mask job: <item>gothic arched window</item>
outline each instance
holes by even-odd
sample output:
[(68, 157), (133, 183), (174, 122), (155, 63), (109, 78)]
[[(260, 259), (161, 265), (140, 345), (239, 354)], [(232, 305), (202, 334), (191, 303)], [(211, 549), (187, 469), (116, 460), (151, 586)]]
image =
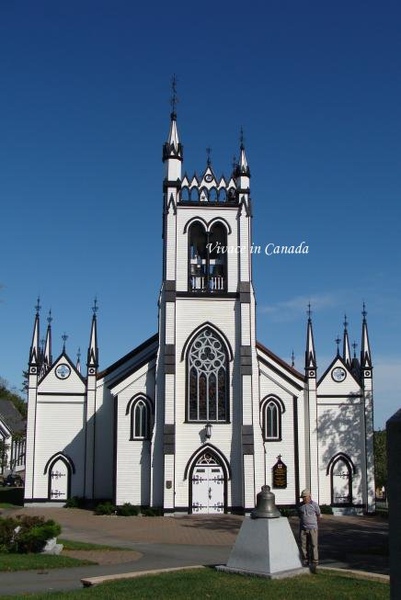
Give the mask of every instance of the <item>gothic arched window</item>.
[(217, 293), (226, 291), (227, 279), (226, 274), (227, 270), (226, 266), (227, 248), (227, 231), (223, 224), (219, 222), (215, 223), (208, 232), (201, 222), (195, 222), (190, 226), (188, 235), (189, 247), (189, 290), (195, 292), (202, 292)]
[(280, 402), (279, 402), (274, 398), (267, 398), (265, 402), (262, 405), (262, 419), (263, 439), (266, 441), (277, 441), (281, 440), (282, 418), (282, 414), (283, 410)]
[(150, 439), (150, 431), (151, 413), (149, 405), (145, 398), (140, 397), (132, 403), (130, 411), (131, 426), (130, 437), (131, 440), (142, 439)]
[(206, 326), (195, 338), (188, 349), (187, 358), (187, 415), (188, 421), (219, 421), (226, 422), (228, 418), (228, 359), (226, 347), (220, 337), (210, 328)]

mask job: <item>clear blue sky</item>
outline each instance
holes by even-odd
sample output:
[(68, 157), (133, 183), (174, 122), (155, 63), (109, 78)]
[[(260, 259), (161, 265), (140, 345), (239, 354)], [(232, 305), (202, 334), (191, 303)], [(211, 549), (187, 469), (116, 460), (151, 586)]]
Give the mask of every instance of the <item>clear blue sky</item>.
[(360, 346), (362, 302), (366, 302), (375, 376), (375, 428), (381, 427), (401, 405), (400, 223), (401, 163), (401, 6), (398, 1), (280, 1), (154, 2), (138, 3), (127, 0), (1, 0), (0, 5), (0, 188), (2, 244), (0, 271), (0, 375), (19, 390), (28, 357), (37, 295), (41, 297), (43, 334), (49, 309), (53, 315), (53, 356), (62, 352), (62, 334), (68, 334), (67, 351), (74, 358), (79, 347), (85, 363), (93, 301), (97, 295), (101, 369), (106, 367), (157, 331), (157, 298), (161, 281), (162, 145), (168, 134), (172, 74), (178, 76), (178, 125), (184, 148), (184, 167), (190, 174), (204, 170), (209, 146), (215, 174), (230, 174), (242, 126), (252, 178), (254, 244), (297, 244), (305, 240), (308, 256), (254, 256), (258, 340), (289, 362), (294, 351), (296, 368), (303, 370), (307, 303), (312, 305), (319, 374), (323, 372), (336, 353), (335, 337), (341, 333), (345, 312), (348, 318), (350, 339)]

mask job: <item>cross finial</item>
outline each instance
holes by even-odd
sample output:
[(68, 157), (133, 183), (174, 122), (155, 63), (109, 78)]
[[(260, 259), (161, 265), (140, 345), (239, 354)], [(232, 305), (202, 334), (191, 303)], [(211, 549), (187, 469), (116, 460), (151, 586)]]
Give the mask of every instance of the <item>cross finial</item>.
[(177, 94), (177, 78), (175, 74), (174, 74), (171, 80), (171, 88), (172, 92), (170, 101), (172, 109), (172, 116), (176, 116), (176, 110), (178, 102), (179, 102)]
[(50, 325), (53, 319), (52, 318), (52, 313), (50, 308), (47, 319), (47, 321), (49, 325)]
[(206, 149), (207, 157), (207, 166), (210, 167), (211, 163), (211, 147), (207, 147)]
[(242, 150), (244, 147), (244, 141), (245, 143), (243, 127), (241, 125), (240, 132), (240, 146)]
[(344, 324), (344, 329), (347, 329), (348, 323), (346, 314), (344, 314), (344, 321), (343, 326)]
[(38, 315), (41, 309), (40, 301), (40, 297), (38, 295), (37, 302), (37, 303), (35, 307), (36, 313)]
[(366, 318), (367, 314), (365, 303), (364, 301), (363, 303), (363, 307), (362, 314), (364, 319)]
[(63, 344), (63, 352), (65, 352), (66, 344), (67, 338), (68, 340), (68, 336), (65, 332), (62, 336)]
[(98, 310), (97, 299), (95, 296), (94, 301), (94, 303), (92, 307), (93, 314), (96, 315), (96, 314)]

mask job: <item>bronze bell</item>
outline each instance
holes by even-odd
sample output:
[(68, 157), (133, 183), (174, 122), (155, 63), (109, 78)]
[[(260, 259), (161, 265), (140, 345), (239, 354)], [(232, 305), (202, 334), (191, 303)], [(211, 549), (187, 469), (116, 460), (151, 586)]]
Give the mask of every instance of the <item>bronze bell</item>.
[(275, 505), (275, 494), (270, 491), (270, 486), (264, 485), (261, 490), (257, 495), (257, 505), (255, 509), (251, 512), (251, 518), (277, 518), (282, 516), (279, 511)]

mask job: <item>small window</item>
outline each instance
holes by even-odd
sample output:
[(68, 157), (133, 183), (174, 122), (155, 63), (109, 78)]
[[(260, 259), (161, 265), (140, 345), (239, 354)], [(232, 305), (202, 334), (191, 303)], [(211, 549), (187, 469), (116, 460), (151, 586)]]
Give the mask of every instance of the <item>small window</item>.
[(139, 398), (132, 404), (130, 413), (131, 415), (131, 440), (146, 439), (150, 439), (150, 411), (148, 402), (144, 398)]
[(268, 398), (262, 406), (262, 419), (263, 437), (265, 441), (277, 441), (281, 440), (282, 418), (282, 406), (276, 399)]

